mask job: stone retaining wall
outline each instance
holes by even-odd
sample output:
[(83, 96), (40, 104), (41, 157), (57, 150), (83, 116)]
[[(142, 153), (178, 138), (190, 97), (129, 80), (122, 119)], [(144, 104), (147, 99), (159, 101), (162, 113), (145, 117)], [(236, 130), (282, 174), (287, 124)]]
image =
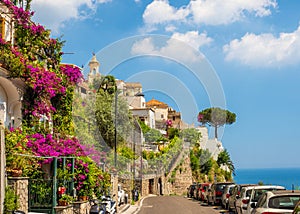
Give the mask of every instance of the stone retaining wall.
[(28, 178), (22, 177), (9, 177), (8, 180), (8, 185), (12, 186), (12, 187), (15, 191), (19, 198), (20, 207), (19, 210), (23, 211), (26, 213), (28, 213)]
[(189, 156), (184, 157), (184, 158), (182, 163), (178, 170), (176, 170), (176, 173), (174, 182), (169, 182), (169, 180), (171, 177), (172, 172), (169, 173), (165, 179), (165, 184), (166, 184), (165, 188), (164, 188), (167, 194), (172, 195), (185, 195), (190, 184), (192, 184), (193, 180), (192, 179), (192, 172), (190, 166), (190, 160)]

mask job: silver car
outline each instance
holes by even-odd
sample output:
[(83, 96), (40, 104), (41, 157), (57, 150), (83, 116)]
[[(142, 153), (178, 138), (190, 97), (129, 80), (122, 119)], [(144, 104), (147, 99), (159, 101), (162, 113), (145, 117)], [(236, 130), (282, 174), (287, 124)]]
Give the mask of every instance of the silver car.
[(274, 213), (279, 213), (284, 214), (293, 213), (293, 210), (297, 203), (300, 199), (300, 191), (298, 190), (293, 190), (295, 191), (289, 190), (279, 190), (277, 191), (268, 191), (262, 194), (256, 205), (252, 204), (253, 208), (252, 214)]

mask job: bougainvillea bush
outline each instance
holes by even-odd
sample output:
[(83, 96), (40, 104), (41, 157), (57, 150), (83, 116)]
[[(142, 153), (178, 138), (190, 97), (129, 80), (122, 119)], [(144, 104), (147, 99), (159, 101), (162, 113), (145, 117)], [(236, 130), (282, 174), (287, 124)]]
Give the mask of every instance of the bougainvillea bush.
[[(9, 10), (13, 17), (14, 27), (14, 42), (7, 42), (0, 37), (0, 61), (1, 67), (5, 68), (8, 72), (8, 78), (22, 80), (24, 84), (24, 88), (22, 98), (22, 128), (7, 130), (6, 135), (6, 152), (10, 166), (13, 167), (13, 162), (16, 157), (27, 157), (28, 162), (23, 164), (28, 167), (52, 163), (52, 157), (76, 157), (76, 168), (79, 168), (87, 164), (88, 168), (93, 167), (98, 167), (99, 171), (95, 170), (95, 175), (91, 175), (85, 179), (78, 173), (74, 176), (82, 179), (76, 183), (78, 190), (82, 189), (80, 181), (84, 182), (85, 188), (93, 189), (96, 185), (93, 176), (98, 176), (102, 181), (105, 177), (103, 171), (100, 177), (99, 175), (100, 171), (98, 164), (102, 162), (105, 155), (89, 147), (81, 145), (79, 141), (74, 135), (74, 131), (72, 115), (72, 106), (74, 95), (74, 90), (76, 86), (83, 78), (80, 67), (74, 65), (61, 63), (63, 42), (60, 38), (54, 39), (50, 37), (51, 32), (42, 26), (31, 21), (33, 13), (28, 10), (31, 7), (27, 5), (26, 10), (16, 6), (9, 0), (0, 0), (0, 4), (5, 5)], [(31, 176), (35, 170), (28, 169), (26, 176)]]

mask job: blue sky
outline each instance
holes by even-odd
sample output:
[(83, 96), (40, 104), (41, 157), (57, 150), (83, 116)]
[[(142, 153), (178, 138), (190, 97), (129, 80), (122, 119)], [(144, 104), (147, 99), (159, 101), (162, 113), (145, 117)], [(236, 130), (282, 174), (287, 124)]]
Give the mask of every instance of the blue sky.
[(300, 166), (299, 152), (300, 148), (299, 110), (300, 106), (300, 30), (299, 26), (300, 16), (300, 1), (268, 0), (155, 0), (73, 0), (59, 1), (32, 0), (32, 8), (35, 12), (34, 20), (51, 29), (54, 37), (62, 36), (66, 43), (63, 51), (70, 54), (65, 54), (62, 61), (86, 66), (94, 51), (101, 64), (100, 72), (113, 74), (119, 79), (141, 82), (147, 99), (156, 98), (166, 102), (176, 109), (181, 111), (184, 119), (189, 122), (195, 122), (197, 112), (212, 106), (223, 107), (237, 114), (237, 122), (225, 128), (221, 137), (224, 147), (228, 149), (237, 168), (292, 167)]

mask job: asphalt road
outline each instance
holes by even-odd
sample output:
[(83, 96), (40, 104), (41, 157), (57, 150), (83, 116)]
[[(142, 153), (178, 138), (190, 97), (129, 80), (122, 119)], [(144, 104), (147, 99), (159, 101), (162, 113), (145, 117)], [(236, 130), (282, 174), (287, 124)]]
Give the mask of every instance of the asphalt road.
[(186, 197), (180, 196), (157, 196), (155, 197), (149, 197), (144, 199), (140, 210), (137, 214), (154, 214), (152, 213), (159, 214), (195, 214), (199, 213), (204, 214), (210, 214), (225, 213), (225, 211), (220, 209), (219, 207), (209, 206), (206, 204), (200, 202)]

